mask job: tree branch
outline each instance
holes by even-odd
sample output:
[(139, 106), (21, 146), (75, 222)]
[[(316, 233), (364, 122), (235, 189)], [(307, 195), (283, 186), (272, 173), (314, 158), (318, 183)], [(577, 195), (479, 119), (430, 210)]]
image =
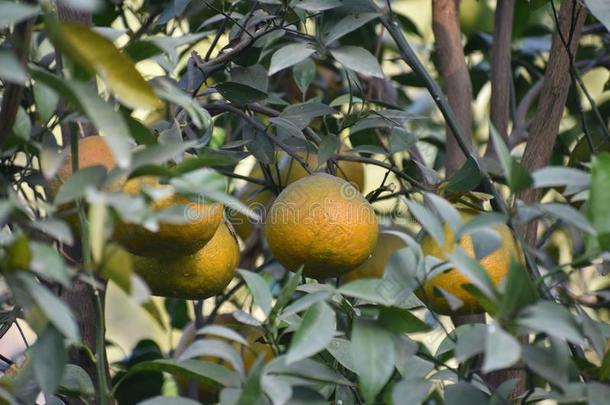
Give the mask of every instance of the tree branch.
[[(508, 144), (508, 129), (509, 115), (511, 75), (511, 53), (512, 29), (514, 12), (515, 0), (502, 0), (497, 2), (494, 21), (493, 44), (491, 55), (491, 95), (490, 118), (491, 122), (501, 136), (505, 143)], [(495, 149), (490, 138), (486, 152), (486, 156), (495, 156)]]
[[(459, 0), (432, 0), (432, 23), (440, 71), (444, 80), (448, 101), (456, 116), (457, 123), (466, 135), (463, 139), (467, 147), (471, 150), (472, 118), (472, 87), (463, 49), (462, 42), (462, 36), (459, 23)], [(460, 152), (456, 137), (451, 133), (451, 129), (448, 124), (446, 140), (446, 176), (448, 177), (459, 169), (465, 160), (465, 156)]]
[[(563, 0), (558, 18), (559, 25), (554, 36), (536, 112), (532, 122), (530, 133), (523, 157), (522, 163), (530, 172), (545, 165), (549, 162), (554, 144), (558, 135), (560, 123), (570, 87), (571, 79), (570, 68), (571, 64), (570, 55), (574, 55), (577, 49), (582, 27), (587, 14), (586, 10), (576, 0)], [(542, 189), (530, 189), (521, 194), (521, 199), (527, 203), (535, 203), (541, 200), (542, 194)], [(527, 229), (526, 236), (527, 243), (531, 246), (535, 245), (537, 228), (537, 222), (531, 222)], [(561, 38), (569, 38), (567, 50)], [(572, 16), (577, 16), (576, 21), (572, 21)]]

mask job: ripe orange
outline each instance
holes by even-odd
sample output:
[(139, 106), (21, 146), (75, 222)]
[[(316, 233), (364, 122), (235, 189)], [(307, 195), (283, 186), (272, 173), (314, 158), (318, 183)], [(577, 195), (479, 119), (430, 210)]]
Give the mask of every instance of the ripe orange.
[(187, 299), (204, 299), (221, 293), (233, 278), (236, 271), (239, 259), (239, 248), (236, 237), (231, 229), (223, 222), (218, 228), (213, 238), (201, 249), (193, 254), (179, 257), (149, 257), (132, 255), (133, 268), (147, 284), (154, 295)]
[[(197, 252), (213, 237), (222, 220), (223, 212), (222, 204), (216, 203), (196, 203), (183, 196), (172, 194), (152, 202), (149, 208), (153, 211), (160, 211), (177, 205), (184, 206), (185, 223), (174, 224), (176, 223), (160, 222), (158, 232), (150, 231), (139, 225), (121, 222), (115, 225), (114, 238), (123, 244), (128, 251), (136, 255), (143, 256), (161, 257), (165, 258), (181, 256)], [(169, 188), (169, 186), (160, 184), (157, 178), (148, 176), (128, 180), (123, 187), (123, 191), (131, 195), (137, 195), (144, 187), (161, 188)]]
[[(283, 188), (308, 175), (304, 168), (297, 161), (283, 152), (279, 152), (278, 165), (279, 174), (273, 170), (271, 174), (274, 182)], [(237, 192), (236, 196), (250, 208), (257, 212), (266, 211), (273, 199), (275, 194), (270, 190), (265, 190), (262, 186), (252, 183), (248, 183)], [(336, 175), (351, 182), (361, 192), (364, 188), (364, 168), (362, 164), (356, 162), (346, 161), (339, 161)], [(232, 221), (239, 236), (245, 241), (251, 235), (253, 228), (251, 221), (248, 217), (240, 213), (236, 213)], [(305, 159), (312, 171), (318, 169), (318, 159), (316, 154), (312, 153), (304, 153), (302, 152), (298, 154)], [(264, 175), (258, 163), (251, 171), (249, 176), (258, 179), (264, 179)]]
[[(113, 154), (103, 136), (88, 136), (90, 137), (81, 138), (78, 143), (78, 169), (96, 166), (103, 166), (108, 172), (115, 166), (116, 162)], [(63, 158), (55, 177), (49, 181), (49, 188), (52, 195), (56, 195), (61, 186), (72, 174), (72, 153), (69, 149), (67, 153)]]
[[(432, 310), (440, 314), (451, 315), (462, 315), (482, 313), (485, 311), (475, 298), (462, 287), (466, 284), (471, 284), (470, 279), (456, 268), (452, 268), (426, 279), (422, 287), (416, 291), (416, 295)], [(481, 264), (496, 287), (501, 283), (508, 273), (511, 258), (522, 261), (522, 253), (513, 237), (509, 228), (505, 225), (493, 227), (501, 238), (501, 245), (498, 249), (482, 259)], [(424, 254), (436, 257), (442, 260), (446, 260), (445, 252), (451, 252), (455, 249), (454, 234), (446, 224), (444, 229), (445, 241), (444, 247), (439, 246), (433, 238), (427, 235), (421, 240), (421, 247)], [(454, 312), (444, 297), (436, 288), (437, 286), (462, 301), (463, 305)], [(468, 234), (459, 239), (458, 245), (465, 250), (469, 256), (475, 257), (472, 239)], [(471, 219), (476, 214), (469, 210), (461, 210), (460, 212), (464, 221)]]
[(273, 204), (266, 219), (265, 234), (271, 251), (276, 259), (287, 269), (295, 271), (304, 265), (303, 274), (310, 277), (321, 279), (336, 277), (354, 269), (365, 261), (372, 253), (377, 242), (378, 232), (378, 222), (373, 208), (363, 196), (348, 181), (323, 173), (319, 173), (300, 179), (283, 190)]

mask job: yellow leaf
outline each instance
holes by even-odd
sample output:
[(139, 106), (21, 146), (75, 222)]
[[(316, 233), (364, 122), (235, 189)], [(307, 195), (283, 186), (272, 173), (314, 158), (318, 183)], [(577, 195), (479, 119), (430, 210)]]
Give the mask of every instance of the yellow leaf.
[(112, 42), (89, 28), (75, 23), (63, 22), (59, 28), (59, 38), (64, 52), (88, 69), (100, 75), (113, 94), (124, 104), (132, 108), (156, 109), (162, 107), (162, 102), (156, 95), (151, 87), (136, 69), (133, 61), (126, 55), (118, 50)]

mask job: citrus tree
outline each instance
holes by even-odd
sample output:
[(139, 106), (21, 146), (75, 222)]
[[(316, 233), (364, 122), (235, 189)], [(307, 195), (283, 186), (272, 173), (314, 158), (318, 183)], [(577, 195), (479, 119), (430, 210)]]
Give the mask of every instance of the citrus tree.
[(455, 0), (357, 0), (159, 1), (1, 1), (0, 213), (0, 402), (8, 403), (190, 404), (194, 403), (499, 404), (515, 402), (608, 403), (610, 375), (608, 253), (610, 246), (610, 149), (608, 81), (610, 12), (604, 0), (463, 1)]

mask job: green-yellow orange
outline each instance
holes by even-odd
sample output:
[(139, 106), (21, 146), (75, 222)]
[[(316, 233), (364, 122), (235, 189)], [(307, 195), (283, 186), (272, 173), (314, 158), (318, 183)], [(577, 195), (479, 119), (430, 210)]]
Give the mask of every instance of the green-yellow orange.
[[(277, 171), (272, 171), (271, 175), (275, 184), (279, 185), (283, 188), (309, 175), (300, 163), (281, 151), (278, 158), (278, 166), (279, 176)], [(265, 210), (269, 206), (275, 196), (271, 190), (265, 189), (260, 185), (252, 183), (248, 183), (237, 191), (236, 196), (249, 207), (256, 211)], [(364, 187), (364, 168), (362, 164), (356, 162), (346, 161), (339, 161), (336, 175), (351, 182), (358, 190), (362, 191)], [(232, 221), (239, 236), (245, 241), (251, 235), (253, 228), (251, 221), (244, 215), (240, 213), (236, 213)], [(316, 170), (318, 167), (318, 159), (316, 154), (299, 152), (299, 155), (307, 161), (308, 165), (311, 170)], [(258, 163), (250, 172), (249, 177), (260, 179), (264, 179), (264, 175)]]
[(187, 299), (204, 299), (221, 293), (234, 277), (239, 259), (239, 247), (236, 237), (227, 224), (223, 222), (218, 228), (212, 239), (202, 248), (193, 254), (176, 257), (149, 257), (133, 255), (131, 257), (134, 270), (146, 283), (154, 295)]
[(394, 230), (384, 229), (379, 232), (378, 241), (372, 256), (361, 265), (352, 271), (349, 272), (342, 277), (342, 282), (345, 283), (359, 279), (372, 278), (382, 278), (387, 264), (391, 256), (398, 250), (407, 246), (405, 241)]
[[(192, 201), (186, 197), (173, 193), (152, 202), (149, 208), (153, 211), (160, 211), (177, 205), (184, 206), (185, 222), (178, 223), (160, 222), (158, 231), (154, 232), (136, 224), (120, 222), (115, 225), (114, 238), (123, 244), (130, 253), (141, 256), (164, 257), (175, 257), (194, 253), (200, 250), (214, 235), (222, 220), (223, 214), (222, 204), (216, 203), (201, 203)], [(138, 195), (143, 187), (166, 188), (171, 186), (160, 184), (157, 178), (150, 176), (144, 176), (128, 180), (123, 187), (123, 191), (131, 195)]]
[(378, 222), (373, 208), (354, 186), (340, 178), (323, 173), (317, 173), (298, 180), (283, 190), (271, 206), (265, 224), (265, 235), (272, 253), (283, 266), (292, 271), (296, 271), (303, 265), (303, 274), (309, 277), (320, 279), (337, 277), (354, 269), (364, 262), (372, 253), (376, 245), (378, 236)]
[[(484, 309), (473, 296), (462, 286), (472, 283), (468, 277), (455, 268), (451, 268), (424, 280), (422, 288), (416, 290), (416, 295), (434, 312), (447, 315), (462, 315), (483, 313)], [(522, 260), (522, 253), (513, 237), (509, 228), (505, 224), (493, 227), (501, 239), (501, 246), (496, 250), (482, 259), (480, 263), (486, 271), (495, 287), (501, 283), (508, 273), (511, 259)], [(446, 253), (453, 252), (455, 248), (454, 235), (449, 226), (445, 225), (444, 231), (445, 245), (441, 246), (429, 235), (424, 236), (421, 242), (421, 247), (424, 254), (435, 257), (442, 260), (446, 260)], [(475, 257), (472, 239), (469, 235), (463, 235), (457, 243), (470, 257)], [(458, 310), (452, 310), (448, 302), (437, 287), (452, 295), (462, 301), (463, 305)], [(462, 210), (460, 212), (464, 221), (467, 221), (473, 217), (474, 211)]]

